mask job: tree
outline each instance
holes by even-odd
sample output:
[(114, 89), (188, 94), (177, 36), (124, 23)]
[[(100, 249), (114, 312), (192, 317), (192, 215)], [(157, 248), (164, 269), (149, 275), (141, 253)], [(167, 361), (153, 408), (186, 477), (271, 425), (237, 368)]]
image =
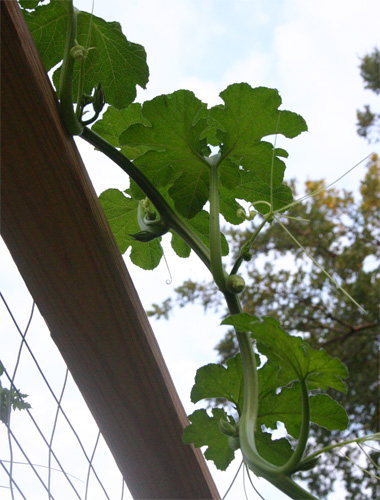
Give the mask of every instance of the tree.
[[(301, 335), (315, 348), (324, 348), (331, 356), (338, 356), (348, 366), (349, 374), (347, 395), (333, 394), (352, 417), (346, 438), (366, 432), (379, 432), (379, 387), (378, 372), (379, 344), (377, 335), (379, 326), (378, 305), (378, 293), (380, 282), (380, 195), (379, 158), (374, 154), (367, 166), (367, 172), (360, 186), (360, 197), (356, 200), (352, 193), (335, 189), (324, 190), (322, 181), (309, 181), (305, 183), (305, 194), (317, 193), (302, 204), (296, 205), (290, 213), (292, 217), (305, 219), (309, 222), (286, 218), (283, 224), (313, 257), (367, 312), (363, 314), (320, 269), (314, 265), (300, 248), (295, 249), (295, 243), (279, 224), (275, 223), (259, 235), (252, 250), (255, 258), (248, 262), (246, 268), (248, 285), (241, 298), (245, 311), (258, 316), (272, 315), (290, 332)], [(331, 474), (331, 468), (343, 470), (342, 480), (349, 498), (361, 499), (368, 498), (368, 490), (374, 494), (379, 483), (337, 453), (333, 453), (307, 475), (308, 486), (321, 499), (332, 490), (337, 476)], [(215, 288), (210, 284), (187, 281), (176, 290), (176, 300), (168, 299), (159, 307), (156, 303), (148, 314), (167, 318), (172, 307), (190, 302), (201, 302), (205, 308), (220, 307)], [(216, 347), (220, 360), (223, 364), (238, 351), (235, 335), (231, 329)], [(252, 233), (254, 221), (244, 230), (235, 229), (229, 232), (230, 246), (234, 256)], [(331, 442), (331, 433), (315, 426), (313, 433), (315, 444), (321, 447)], [(350, 447), (345, 452), (349, 459), (362, 462), (364, 455), (359, 448)], [(368, 459), (365, 468), (376, 474), (372, 463)], [(380, 456), (377, 451), (370, 450), (373, 461)]]
[[(368, 54), (361, 58), (360, 72), (365, 84), (365, 88), (372, 90), (377, 96), (380, 92), (380, 51), (376, 47), (371, 54)], [(357, 110), (357, 130), (359, 135), (371, 141), (377, 142), (380, 140), (380, 136), (378, 135), (380, 127), (380, 114), (372, 112), (369, 105), (365, 105), (363, 111)]]

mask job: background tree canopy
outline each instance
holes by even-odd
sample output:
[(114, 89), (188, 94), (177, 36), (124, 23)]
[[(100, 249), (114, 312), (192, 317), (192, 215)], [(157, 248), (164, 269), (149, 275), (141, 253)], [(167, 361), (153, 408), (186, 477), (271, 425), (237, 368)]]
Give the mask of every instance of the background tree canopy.
[[(360, 72), (366, 88), (378, 95), (380, 92), (380, 50), (376, 47), (372, 53), (366, 55), (361, 59)], [(363, 111), (357, 110), (357, 130), (359, 135), (371, 141), (376, 142), (380, 142), (380, 114), (372, 111), (369, 105), (365, 105)]]
[[(350, 418), (350, 425), (342, 439), (380, 431), (379, 420), (379, 315), (378, 304), (380, 281), (380, 160), (374, 153), (366, 165), (366, 173), (361, 183), (359, 195), (336, 189), (319, 190), (325, 185), (323, 180), (305, 182), (305, 194), (318, 193), (292, 208), (288, 215), (308, 221), (284, 218), (283, 223), (313, 257), (367, 312), (362, 313), (295, 244), (286, 232), (276, 223), (261, 232), (252, 249), (252, 258), (245, 266), (246, 288), (241, 297), (245, 312), (260, 316), (270, 315), (278, 319), (285, 329), (308, 340), (313, 348), (324, 348), (329, 355), (339, 357), (347, 366), (350, 374), (347, 394), (333, 393), (334, 397), (344, 406)], [(336, 452), (324, 456), (324, 460), (305, 476), (309, 488), (320, 498), (325, 498), (334, 488), (335, 481), (340, 480), (346, 489), (346, 498), (360, 500), (376, 496), (378, 480), (365, 473), (351, 462), (356, 462), (375, 475), (377, 471), (374, 464), (380, 459), (380, 452), (370, 448), (363, 449), (351, 446), (344, 450), (345, 456)], [(206, 282), (200, 283), (188, 280), (175, 290), (175, 297), (166, 299), (161, 305), (154, 304), (148, 315), (167, 318), (173, 306), (181, 307), (190, 302), (200, 302), (206, 308), (220, 308), (219, 296), (214, 285)], [(364, 57), (360, 66), (362, 75), (367, 87), (376, 93), (380, 93), (379, 76), (380, 53), (376, 48), (373, 54)], [(235, 257), (254, 229), (255, 221), (228, 232), (230, 248)], [(239, 351), (234, 333), (231, 329), (216, 347), (220, 360), (224, 363)], [(316, 448), (326, 446), (334, 440), (334, 433), (313, 426), (312, 433)], [(369, 130), (376, 126), (380, 115), (373, 115), (374, 119), (369, 124), (362, 121), (358, 133), (369, 139)], [(332, 474), (332, 470), (342, 472)], [(292, 187), (295, 193), (294, 181)]]

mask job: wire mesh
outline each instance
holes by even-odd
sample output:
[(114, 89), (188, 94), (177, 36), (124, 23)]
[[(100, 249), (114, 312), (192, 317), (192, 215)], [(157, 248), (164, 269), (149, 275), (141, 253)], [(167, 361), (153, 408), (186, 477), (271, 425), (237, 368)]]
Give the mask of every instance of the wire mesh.
[(39, 500), (43, 498), (58, 500), (80, 499), (85, 500), (127, 500), (132, 498), (124, 482), (121, 474), (94, 420), (49, 333), (48, 329), (25, 285), (2, 239), (0, 245), (0, 267), (1, 273), (0, 302), (0, 362), (4, 372), (0, 376), (0, 498), (6, 500)]

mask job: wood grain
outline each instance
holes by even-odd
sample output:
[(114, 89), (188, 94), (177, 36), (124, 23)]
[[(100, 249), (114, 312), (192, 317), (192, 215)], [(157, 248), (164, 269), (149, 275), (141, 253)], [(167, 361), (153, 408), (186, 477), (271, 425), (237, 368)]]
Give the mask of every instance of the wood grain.
[(1, 232), (22, 276), (49, 328), (53, 339), (60, 351), (93, 415), (134, 497), (142, 499), (193, 499), (220, 498), (200, 451), (182, 444), (181, 437), (187, 418), (137, 294), (116, 245), (74, 142), (66, 133), (59, 117), (55, 97), (39, 56), (16, 1), (1, 1), (1, 54), (2, 62), (1, 101), (2, 124), (1, 169)]

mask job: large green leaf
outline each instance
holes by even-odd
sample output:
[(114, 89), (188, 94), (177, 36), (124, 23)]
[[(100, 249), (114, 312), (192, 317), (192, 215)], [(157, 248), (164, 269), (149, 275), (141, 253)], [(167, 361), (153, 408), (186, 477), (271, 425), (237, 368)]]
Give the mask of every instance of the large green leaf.
[[(261, 140), (267, 135), (282, 134), (291, 139), (307, 129), (306, 124), (302, 117), (294, 113), (277, 109), (281, 104), (281, 99), (276, 89), (260, 88), (252, 88), (245, 83), (231, 85), (220, 94), (225, 103), (211, 108), (209, 116), (209, 127), (203, 133), (213, 145), (219, 143), (221, 155), (225, 158), (220, 167), (221, 171), (221, 182), (228, 188), (228, 192), (221, 192), (221, 208), (225, 197), (240, 199), (253, 203), (260, 201), (265, 201), (273, 204), (272, 209), (277, 210), (293, 201), (290, 189), (282, 184), (285, 166), (280, 157), (287, 157), (287, 152), (277, 147), (274, 151), (271, 143)], [(269, 208), (264, 204), (258, 204), (257, 209), (263, 213), (267, 212)], [(239, 219), (232, 219), (227, 210), (225, 215), (227, 220), (233, 223), (239, 223)]]
[(346, 386), (343, 381), (348, 375), (346, 366), (338, 359), (328, 355), (324, 349), (314, 350), (299, 337), (292, 336), (283, 330), (274, 318), (268, 317), (261, 320), (248, 314), (243, 314), (227, 317), (222, 324), (235, 326), (238, 330), (250, 332), (253, 338), (257, 340), (259, 351), (273, 361), (277, 362), (284, 372), (289, 372), (292, 380), (306, 380), (310, 389), (320, 389), (325, 390), (329, 387), (345, 393)]
[(191, 218), (201, 210), (208, 199), (209, 167), (203, 156), (208, 153), (206, 139), (199, 140), (200, 134), (206, 125), (205, 115), (206, 105), (196, 98), (191, 91), (181, 90), (169, 95), (159, 96), (150, 101), (144, 102), (142, 110), (143, 116), (150, 122), (151, 126), (146, 126), (139, 124), (133, 125), (123, 132), (119, 138), (120, 144), (135, 147), (143, 144), (151, 150), (139, 158), (135, 162), (149, 179), (157, 185), (157, 171), (161, 172), (159, 180), (161, 186), (171, 185), (169, 193), (174, 201), (177, 211), (186, 218)]
[(144, 243), (136, 240), (130, 236), (141, 231), (137, 219), (137, 213), (138, 201), (126, 196), (120, 191), (116, 189), (109, 189), (102, 193), (99, 198), (121, 253), (124, 253), (131, 245), (132, 249), (130, 258), (134, 264), (144, 269), (149, 270), (154, 269), (159, 263), (162, 257), (163, 251), (160, 242), (162, 238), (157, 238), (152, 241)]
[[(290, 435), (297, 439), (299, 436), (302, 418), (302, 400), (300, 388), (298, 383), (294, 383), (291, 387), (284, 387), (279, 394), (275, 391), (266, 394), (265, 396), (261, 395), (259, 404), (258, 423), (272, 429), (276, 429), (278, 422), (282, 422)], [(310, 419), (313, 423), (331, 430), (343, 430), (347, 428), (348, 422), (347, 414), (342, 406), (326, 394), (318, 394), (309, 397), (311, 418)]]
[(233, 419), (228, 417), (223, 409), (213, 408), (211, 417), (207, 414), (206, 410), (197, 410), (188, 417), (191, 423), (184, 431), (183, 440), (185, 444), (193, 444), (198, 448), (203, 446), (207, 446), (205, 453), (206, 459), (214, 461), (216, 467), (221, 470), (225, 470), (234, 458), (234, 452), (228, 447), (228, 437), (219, 430), (219, 422), (221, 419), (228, 420), (233, 424)]
[[(100, 81), (105, 94), (106, 102), (118, 109), (126, 107), (133, 102), (136, 96), (136, 84), (145, 89), (149, 75), (145, 51), (142, 46), (128, 41), (123, 33), (118, 22), (107, 22), (100, 18), (89, 13), (80, 11), (77, 17), (77, 43), (87, 48), (94, 47), (88, 53), (84, 66), (84, 92), (89, 93)], [(47, 71), (60, 62), (63, 57), (65, 45), (67, 21), (67, 12), (63, 1), (51, 0), (49, 4), (37, 6), (35, 10), (31, 12), (24, 11), (24, 15), (45, 65)], [(76, 102), (80, 64), (76, 62), (74, 70), (74, 87), (73, 98)], [(58, 88), (60, 73), (60, 67), (53, 75), (54, 85)]]
[[(142, 117), (141, 108), (141, 103), (134, 103), (124, 109), (118, 110), (110, 105), (102, 117), (102, 118), (93, 124), (92, 129), (93, 130), (115, 147), (120, 148), (119, 135), (127, 128), (133, 124), (138, 123), (143, 123), (149, 126), (149, 122)], [(131, 160), (140, 154), (141, 147), (133, 149), (129, 148), (121, 152)]]
[(278, 109), (282, 102), (277, 90), (262, 87), (254, 88), (245, 83), (231, 85), (219, 95), (226, 104), (213, 107), (210, 111), (210, 118), (214, 124), (219, 123), (219, 130), (216, 135), (220, 142), (222, 155), (228, 157), (248, 171), (254, 171), (260, 179), (268, 185), (272, 183), (273, 187), (279, 186), (283, 180), (284, 164), (277, 156), (287, 156), (286, 151), (278, 149), (274, 153), (272, 144), (261, 140), (264, 137), (276, 134), (281, 134), (289, 138), (295, 137), (307, 129), (306, 124), (302, 117), (289, 111), (282, 111)]
[(241, 356), (239, 355), (229, 359), (226, 367), (220, 364), (209, 364), (198, 369), (195, 379), (195, 383), (191, 392), (191, 400), (194, 404), (203, 399), (210, 398), (223, 398), (232, 403), (240, 415), (243, 405), (243, 371), (242, 367)]
[(35, 43), (45, 65), (46, 71), (48, 71), (62, 60), (64, 52), (67, 24), (67, 12), (63, 2), (56, 0), (51, 0), (49, 4), (39, 6), (32, 12), (23, 11), (24, 16), (33, 37)]
[[(100, 81), (106, 97), (106, 102), (118, 109), (124, 108), (134, 101), (136, 94), (136, 84), (145, 89), (149, 76), (149, 71), (146, 61), (146, 53), (143, 47), (127, 40), (118, 22), (107, 22), (100, 18), (85, 12), (79, 12), (78, 17), (77, 40), (80, 45), (86, 46), (88, 34), (90, 32), (88, 46), (96, 48), (90, 51), (85, 61), (84, 80), (85, 84), (84, 91), (89, 93)], [(79, 74), (79, 64), (77, 64), (74, 79), (74, 88), (76, 88)]]

